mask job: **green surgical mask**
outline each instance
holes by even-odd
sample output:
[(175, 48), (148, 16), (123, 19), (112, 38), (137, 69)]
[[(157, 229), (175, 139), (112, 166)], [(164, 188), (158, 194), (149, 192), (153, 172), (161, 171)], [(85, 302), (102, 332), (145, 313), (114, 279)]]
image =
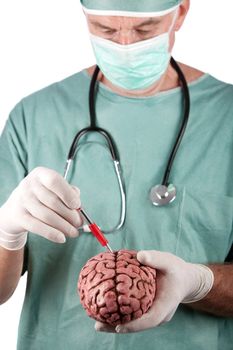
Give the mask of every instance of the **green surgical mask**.
[(144, 89), (150, 86), (160, 79), (167, 69), (169, 64), (171, 55), (169, 51), (169, 37), (177, 16), (178, 11), (176, 9), (173, 19), (172, 24), (168, 32), (150, 39), (127, 45), (122, 45), (114, 42), (94, 35), (90, 33), (90, 37), (97, 63), (100, 69), (107, 79), (113, 84), (127, 90), (139, 90)]

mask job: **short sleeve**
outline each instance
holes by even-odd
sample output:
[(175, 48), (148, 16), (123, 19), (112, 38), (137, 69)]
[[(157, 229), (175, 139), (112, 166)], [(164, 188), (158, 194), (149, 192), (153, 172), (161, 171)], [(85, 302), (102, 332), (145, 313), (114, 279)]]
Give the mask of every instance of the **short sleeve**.
[(233, 262), (233, 245), (232, 245), (230, 250), (225, 260), (225, 262)]
[[(12, 191), (16, 188), (23, 178), (27, 176), (28, 173), (27, 168), (27, 135), (26, 124), (24, 116), (22, 104), (19, 102), (11, 112), (7, 120), (6, 121), (0, 137), (0, 207), (3, 205), (10, 195)], [(27, 244), (24, 249), (24, 264), (22, 273), (23, 275), (27, 268), (27, 263), (28, 249)]]
[(27, 161), (26, 142), (27, 144), (26, 135), (27, 137), (26, 128), (26, 124), (24, 119), (23, 110), (19, 103), (13, 110), (7, 120), (4, 127), (0, 137), (0, 206), (2, 206), (9, 196), (13, 190), (17, 187), (20, 182), (27, 174)]
[(24, 273), (28, 270), (28, 245), (26, 244), (24, 248), (24, 258), (23, 265), (22, 269), (21, 276), (25, 274)]

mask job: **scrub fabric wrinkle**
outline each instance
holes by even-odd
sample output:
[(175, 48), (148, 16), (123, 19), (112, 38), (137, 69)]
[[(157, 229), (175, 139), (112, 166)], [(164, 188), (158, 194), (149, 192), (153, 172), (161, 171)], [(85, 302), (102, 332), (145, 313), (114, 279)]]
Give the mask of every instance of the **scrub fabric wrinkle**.
[[(118, 144), (126, 190), (127, 215), (124, 227), (119, 231), (108, 234), (109, 243), (116, 249), (130, 249), (141, 250), (152, 249), (171, 252), (190, 262), (196, 263), (223, 262), (231, 248), (233, 237), (232, 227), (233, 219), (233, 184), (231, 175), (233, 171), (232, 155), (233, 143), (232, 102), (233, 86), (222, 82), (207, 74), (189, 84), (191, 101), (190, 121), (173, 167), (170, 180), (177, 185), (177, 199), (168, 206), (155, 208), (149, 200), (148, 191), (155, 183), (159, 183), (181, 122), (182, 110), (182, 90), (177, 88), (148, 97), (130, 98), (119, 95), (99, 83), (96, 105), (97, 124), (110, 132)], [(80, 270), (90, 257), (104, 251), (91, 235), (80, 230), (80, 237), (73, 239), (69, 237), (64, 245), (58, 245), (30, 232), (28, 242), (27, 287), (19, 324), (17, 350), (50, 350), (55, 347), (59, 350), (88, 350), (92, 348), (99, 350), (153, 349), (180, 350), (231, 350), (233, 338), (233, 320), (213, 316), (190, 309), (184, 305), (180, 305), (172, 320), (162, 326), (136, 333), (116, 334), (96, 332), (94, 328), (95, 321), (87, 316), (80, 304), (77, 292), (77, 281)], [(4, 165), (0, 171), (0, 180), (4, 185), (0, 190), (0, 200), (2, 204), (20, 180), (35, 167), (42, 166), (54, 169), (62, 175), (69, 146), (76, 132), (89, 125), (88, 104), (82, 102), (88, 100), (90, 77), (86, 71), (81, 71), (55, 84), (49, 86), (25, 98), (15, 107), (7, 121), (0, 139), (0, 163)], [(111, 226), (119, 219), (120, 195), (111, 161), (104, 140), (93, 134), (83, 140), (69, 178), (70, 183), (80, 188), (82, 204), (99, 226)]]

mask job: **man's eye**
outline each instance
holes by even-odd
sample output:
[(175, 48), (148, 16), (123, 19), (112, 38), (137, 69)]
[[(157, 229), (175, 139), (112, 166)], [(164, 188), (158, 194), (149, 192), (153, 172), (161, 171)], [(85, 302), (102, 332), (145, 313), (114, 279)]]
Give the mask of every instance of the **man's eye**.
[(148, 31), (142, 30), (138, 30), (136, 31), (140, 34), (148, 34), (150, 32)]
[(103, 30), (103, 33), (108, 34), (113, 34), (116, 32), (113, 30)]

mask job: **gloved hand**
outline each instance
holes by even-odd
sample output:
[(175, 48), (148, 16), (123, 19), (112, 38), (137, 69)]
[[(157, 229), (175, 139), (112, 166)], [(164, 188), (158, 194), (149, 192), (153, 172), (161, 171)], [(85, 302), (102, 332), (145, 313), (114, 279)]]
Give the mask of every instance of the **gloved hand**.
[(156, 279), (157, 283), (157, 288), (154, 302), (148, 312), (138, 319), (115, 327), (109, 326), (100, 322), (96, 322), (95, 327), (96, 331), (119, 332), (117, 333), (136, 332), (141, 331), (158, 326), (166, 322), (170, 321), (180, 303), (190, 303), (200, 300), (206, 296), (213, 286), (214, 278), (213, 272), (206, 266), (198, 264), (194, 264), (186, 262), (182, 259), (170, 253), (152, 250), (150, 251), (141, 251), (137, 253), (137, 258), (142, 264), (147, 265), (156, 269), (157, 275)]
[(76, 229), (83, 225), (83, 220), (80, 214), (77, 210), (81, 205), (80, 196), (80, 190), (76, 187), (69, 184), (60, 174), (53, 170), (43, 167), (37, 167), (30, 172), (19, 184), (12, 192), (7, 200), (0, 209), (0, 245), (6, 249), (11, 250), (17, 250), (22, 248), (26, 243), (28, 231), (35, 233), (57, 243), (63, 243), (66, 241), (65, 236), (72, 237), (77, 237), (80, 232)]

